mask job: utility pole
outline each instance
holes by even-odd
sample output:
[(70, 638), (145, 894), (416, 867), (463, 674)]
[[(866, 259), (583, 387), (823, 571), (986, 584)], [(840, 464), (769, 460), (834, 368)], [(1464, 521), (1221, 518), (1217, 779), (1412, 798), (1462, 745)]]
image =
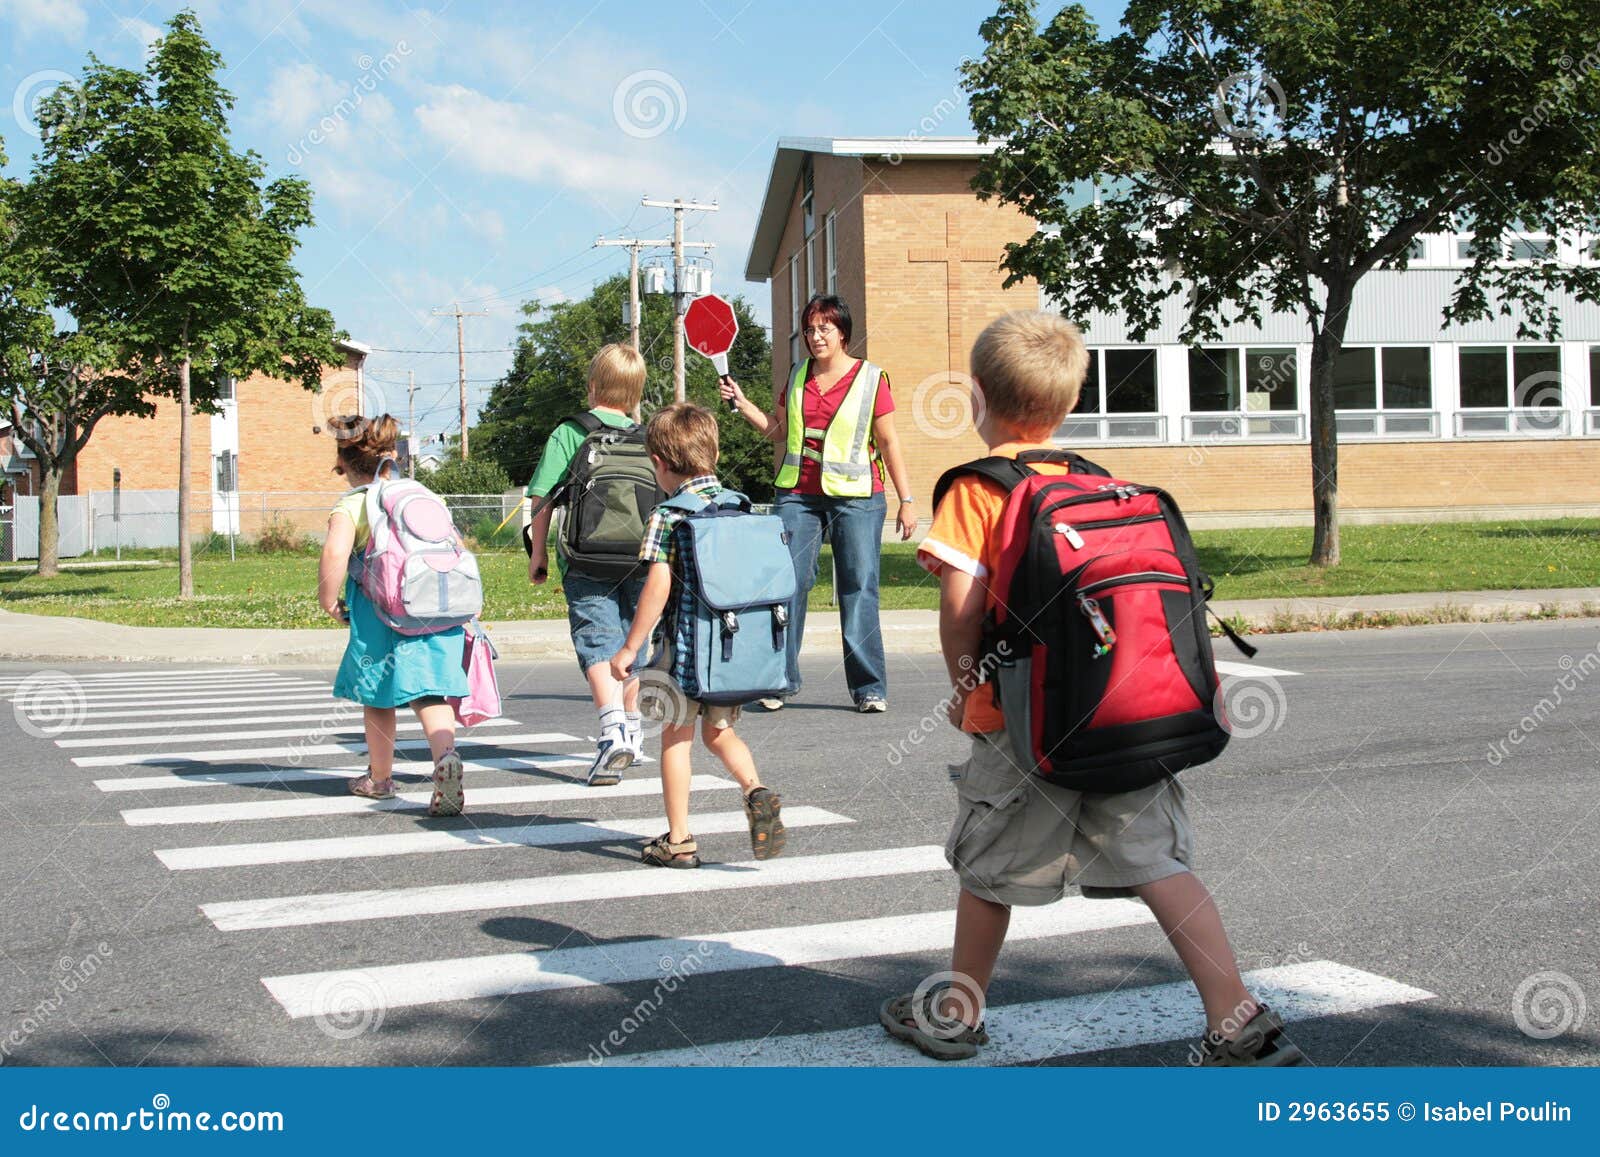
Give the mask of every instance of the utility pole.
[(464, 346), (464, 328), (463, 319), (468, 316), (488, 316), (487, 311), (462, 311), (458, 303), (453, 303), (453, 309), (449, 311), (436, 308), (430, 312), (437, 316), (454, 316), (457, 322), (459, 402), (461, 430), (460, 451), (462, 461), (468, 460), (468, 401), (466, 383), (466, 372)]
[(408, 371), (408, 383), (407, 392), (408, 404), (407, 449), (408, 476), (414, 480), (415, 474), (415, 461), (417, 454), (417, 441), (415, 428), (414, 405), (414, 397), (416, 390), (413, 371)]
[(674, 214), (673, 256), (674, 264), (674, 282), (673, 289), (674, 307), (674, 399), (680, 402), (685, 399), (685, 339), (683, 319), (689, 303), (684, 281), (684, 260), (683, 215), (686, 210), (713, 212), (720, 208), (716, 203), (706, 204), (675, 199), (670, 201), (647, 198), (642, 199), (643, 206), (671, 208)]
[[(639, 281), (639, 253), (641, 249), (670, 247), (675, 245), (674, 239), (607, 239), (602, 236), (595, 243), (596, 247), (627, 247), (630, 252), (629, 288), (630, 296), (629, 312), (630, 332), (630, 341), (635, 351), (641, 348), (640, 330), (641, 316)], [(709, 251), (715, 247), (715, 243), (705, 242), (681, 242), (682, 248), (697, 248)]]

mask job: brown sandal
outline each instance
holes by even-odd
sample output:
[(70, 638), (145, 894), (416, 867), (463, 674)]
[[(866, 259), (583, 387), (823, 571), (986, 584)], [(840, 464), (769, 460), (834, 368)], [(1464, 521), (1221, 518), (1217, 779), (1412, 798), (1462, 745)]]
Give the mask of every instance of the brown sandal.
[(396, 794), (392, 776), (381, 780), (376, 780), (369, 769), (366, 773), (349, 783), (350, 794), (372, 799), (394, 799)]
[(892, 1036), (912, 1044), (928, 1057), (943, 1061), (971, 1059), (977, 1055), (980, 1047), (990, 1042), (984, 1023), (972, 1028), (957, 1019), (945, 1016), (938, 1008), (938, 1002), (945, 992), (941, 986), (924, 992), (907, 994), (889, 999), (881, 1005), (879, 1015), (880, 1023)]
[(680, 869), (689, 869), (701, 867), (701, 861), (697, 854), (698, 846), (692, 835), (683, 841), (675, 843), (670, 841), (670, 831), (646, 844), (641, 851), (641, 859), (646, 865)]

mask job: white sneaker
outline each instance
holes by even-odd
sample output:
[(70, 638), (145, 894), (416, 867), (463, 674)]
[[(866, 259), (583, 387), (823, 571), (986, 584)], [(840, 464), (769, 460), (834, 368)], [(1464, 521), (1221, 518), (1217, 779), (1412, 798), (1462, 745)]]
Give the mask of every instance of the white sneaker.
[(621, 774), (633, 761), (633, 755), (627, 744), (624, 731), (620, 728), (609, 728), (603, 731), (598, 741), (595, 755), (588, 773), (587, 782), (588, 786), (611, 786), (620, 782)]
[(785, 700), (780, 697), (765, 697), (757, 700), (758, 705), (764, 710), (770, 712), (774, 712), (782, 709), (785, 705)]

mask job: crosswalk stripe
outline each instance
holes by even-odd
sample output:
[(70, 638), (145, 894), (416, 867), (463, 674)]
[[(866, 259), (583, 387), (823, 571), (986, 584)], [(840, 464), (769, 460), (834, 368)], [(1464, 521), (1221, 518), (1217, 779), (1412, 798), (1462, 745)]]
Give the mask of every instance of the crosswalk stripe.
[[(147, 668), (125, 671), (86, 672), (75, 676), (80, 682), (125, 680), (132, 679), (186, 678), (263, 673), (260, 668), (238, 667), (204, 669), (178, 668), (171, 670), (158, 670)], [(0, 686), (21, 682), (32, 676), (0, 679)]]
[[(626, 983), (682, 975), (801, 965), (949, 949), (954, 930), (954, 912), (945, 911), (872, 919), (616, 943), (543, 951), (519, 952), (263, 978), (263, 984), (292, 1018), (314, 1016), (336, 1007), (347, 1015), (367, 1009), (389, 1009), (523, 993)], [(1071, 898), (1049, 906), (1015, 909), (1007, 938), (1013, 942), (1155, 922), (1145, 905), (1131, 901)]]
[[(1179, 982), (997, 1007), (986, 1009), (986, 1027), (990, 1040), (968, 1066), (1022, 1065), (1055, 1057), (1200, 1037), (1205, 1022), (1203, 1008), (1192, 983)], [(876, 1023), (843, 1030), (704, 1044), (695, 1047), (604, 1057), (598, 1062), (608, 1067), (777, 1066), (855, 1066), (934, 1067), (944, 1064), (891, 1037)], [(1431, 992), (1330, 961), (1314, 961), (1257, 970), (1243, 976), (1249, 990), (1290, 1022), (1436, 998)], [(591, 1064), (593, 1060), (568, 1063), (573, 1066)]]
[[(205, 704), (240, 701), (236, 698), (224, 699), (218, 695), (241, 696), (258, 700), (268, 699), (277, 691), (305, 694), (315, 690), (325, 691), (331, 700), (331, 685), (310, 679), (221, 686), (210, 686), (181, 689), (161, 688), (135, 692), (131, 689), (121, 689), (108, 694), (73, 694), (70, 701), (81, 708), (133, 706), (155, 702), (177, 704)], [(26, 699), (13, 695), (12, 702), (26, 704)]]
[[(129, 826), (145, 826), (231, 822), (394, 811), (409, 812), (425, 810), (432, 792), (401, 792), (391, 800), (372, 800), (357, 796), (315, 797), (219, 804), (184, 805), (122, 810), (122, 817)], [(660, 794), (659, 780), (633, 779), (614, 786), (595, 788), (579, 783), (491, 788), (476, 788), (466, 785), (468, 809), (489, 805), (554, 802), (581, 799), (603, 799)], [(738, 789), (734, 781), (710, 775), (694, 775), (691, 781), (691, 790)]]
[[(309, 681), (309, 677), (263, 672), (249, 674), (171, 679), (134, 680), (111, 682), (89, 682), (70, 676), (41, 679), (37, 677), (31, 686), (71, 686), (86, 695), (125, 695), (137, 691), (165, 690), (180, 691), (237, 686), (268, 685)], [(31, 685), (27, 680), (0, 691), (14, 692)]]
[[(100, 790), (107, 793), (160, 790), (218, 786), (242, 786), (271, 783), (325, 782), (354, 779), (364, 773), (365, 768), (271, 768), (246, 771), (196, 772), (95, 780), (94, 784)], [(590, 755), (576, 756), (541, 755), (531, 753), (527, 756), (463, 761), (465, 770), (549, 769), (587, 765), (592, 761)], [(394, 776), (397, 781), (423, 781), (431, 778), (433, 763), (417, 761), (395, 766)]]
[[(149, 712), (140, 713), (146, 717), (137, 722), (79, 724), (71, 728), (71, 733), (147, 730), (157, 728), (237, 727), (256, 724), (325, 721), (342, 722), (362, 719), (360, 705), (344, 701), (331, 700), (325, 702), (323, 710), (300, 713), (286, 713), (287, 709), (271, 715), (238, 715), (220, 719), (191, 719), (175, 720), (166, 718), (150, 719)], [(252, 711), (261, 708), (245, 707), (237, 710)]]
[[(154, 854), (171, 871), (191, 870), (340, 859), (348, 859), (514, 847), (548, 847), (649, 837), (659, 833), (663, 821), (658, 816), (646, 819), (531, 824), (515, 827), (473, 828), (378, 835), (207, 846), (158, 850)], [(700, 813), (693, 818), (697, 836), (743, 831), (748, 823), (744, 811)], [(785, 826), (792, 828), (854, 823), (853, 819), (814, 807), (798, 806), (783, 810)]]
[[(196, 716), (227, 716), (260, 709), (267, 704), (287, 710), (296, 710), (319, 706), (327, 706), (344, 701), (334, 700), (325, 688), (320, 691), (309, 689), (304, 692), (296, 692), (281, 698), (275, 697), (268, 699), (252, 697), (231, 706), (191, 707), (174, 708), (163, 705), (161, 709), (162, 718)], [(87, 721), (118, 719), (147, 718), (151, 709), (148, 704), (140, 709), (108, 711), (89, 711), (82, 717)]]
[(1217, 660), (1214, 665), (1220, 675), (1236, 677), (1288, 677), (1299, 676), (1299, 672), (1277, 669), (1256, 664), (1231, 661)]
[[(78, 749), (146, 744), (156, 741), (179, 743), (199, 743), (255, 739), (328, 737), (344, 734), (355, 734), (364, 732), (364, 723), (359, 720), (352, 722), (344, 722), (325, 727), (222, 731), (158, 736), (145, 735), (102, 736), (83, 739), (59, 739), (55, 741), (59, 747)], [(474, 725), (474, 729), (515, 727), (523, 725), (514, 720), (496, 717)], [(396, 728), (401, 731), (416, 731), (423, 729), (423, 724), (417, 720), (397, 721)]]
[[(223, 763), (245, 760), (330, 755), (364, 754), (368, 750), (364, 741), (352, 739), (335, 743), (298, 745), (278, 745), (265, 747), (109, 754), (72, 757), (73, 765), (83, 768), (123, 766)], [(458, 736), (457, 743), (460, 747), (501, 747), (515, 743), (548, 743), (563, 738), (559, 733), (538, 732), (512, 735), (497, 735), (490, 739), (479, 739), (472, 735)], [(428, 747), (424, 738), (398, 739), (395, 745), (397, 751), (420, 750)]]
[[(281, 700), (298, 699), (314, 696), (321, 702), (335, 702), (328, 684), (309, 683), (284, 690), (281, 696), (269, 693), (270, 689), (250, 693), (175, 697), (162, 700), (161, 707), (166, 710), (169, 706), (197, 706), (277, 703)], [(121, 697), (100, 702), (82, 704), (87, 719), (104, 709), (134, 707), (151, 708), (152, 698), (147, 695), (127, 698)]]
[[(443, 885), (430, 885), (219, 902), (200, 905), (200, 910), (221, 931), (293, 927), (446, 913), (545, 906), (623, 898), (641, 898), (896, 876), (948, 870), (941, 846), (931, 845), (782, 858), (761, 864), (750, 862), (707, 864), (696, 872), (608, 871)], [(724, 813), (729, 819), (741, 820), (741, 813)]]

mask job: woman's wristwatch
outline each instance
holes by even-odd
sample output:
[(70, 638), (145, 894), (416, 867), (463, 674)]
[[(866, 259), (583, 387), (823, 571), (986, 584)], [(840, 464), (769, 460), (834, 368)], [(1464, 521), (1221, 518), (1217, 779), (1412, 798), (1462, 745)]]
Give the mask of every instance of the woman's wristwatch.
[(914, 497), (899, 497), (899, 503), (903, 505), (906, 504), (913, 504), (915, 501)]

